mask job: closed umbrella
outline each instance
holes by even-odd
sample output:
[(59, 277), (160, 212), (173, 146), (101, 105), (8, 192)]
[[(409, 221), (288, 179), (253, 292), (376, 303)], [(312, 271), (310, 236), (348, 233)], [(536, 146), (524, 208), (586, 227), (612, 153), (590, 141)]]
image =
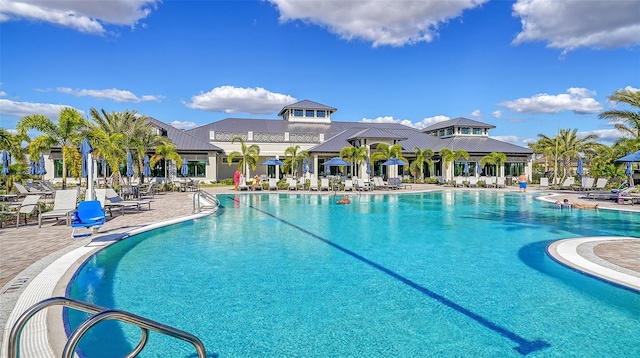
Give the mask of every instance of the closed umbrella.
[(5, 150), (3, 150), (2, 155), (2, 174), (5, 176), (9, 174), (10, 157), (8, 152)]
[(370, 159), (368, 156), (366, 159), (366, 173), (369, 174), (371, 173), (370, 163)]
[(101, 160), (101, 165), (102, 169), (101, 174), (102, 176), (106, 176), (106, 160), (104, 159)]
[(476, 171), (478, 175), (481, 175), (482, 173), (482, 167), (480, 162), (478, 161), (476, 164)]
[(143, 164), (143, 175), (146, 177), (150, 177), (151, 175), (150, 163), (150, 159), (148, 155), (144, 157)]
[(631, 168), (632, 164), (631, 162), (627, 162), (626, 164), (626, 168), (625, 175), (629, 177), (632, 176), (632, 172)]
[(87, 192), (85, 196), (85, 200), (88, 201), (93, 200), (93, 166), (92, 164), (93, 160), (91, 154), (93, 150), (87, 138), (85, 138), (82, 143), (80, 148), (80, 152), (82, 156), (82, 177), (87, 177)]
[(130, 152), (127, 152), (127, 161), (126, 168), (127, 166), (126, 172), (126, 176), (130, 179), (134, 174), (133, 168), (132, 165), (133, 159), (132, 161), (132, 156)]
[(466, 175), (464, 176), (468, 176), (469, 172), (469, 164), (468, 162), (464, 162), (463, 173)]
[(37, 174), (39, 175), (43, 175), (47, 174), (47, 172), (45, 168), (45, 162), (44, 157), (42, 154), (39, 159), (38, 165), (37, 168)]
[(30, 163), (30, 167), (29, 174), (32, 175), (36, 175), (37, 173), (37, 166), (36, 162), (31, 161)]
[(303, 158), (303, 165), (302, 163), (303, 169), (303, 174), (307, 174), (308, 173), (307, 160), (306, 158)]
[(578, 160), (576, 174), (581, 175), (583, 175), (583, 162), (581, 158), (578, 158)]
[(181, 171), (181, 175), (184, 177), (188, 176), (188, 163), (186, 157), (184, 157), (182, 163)]

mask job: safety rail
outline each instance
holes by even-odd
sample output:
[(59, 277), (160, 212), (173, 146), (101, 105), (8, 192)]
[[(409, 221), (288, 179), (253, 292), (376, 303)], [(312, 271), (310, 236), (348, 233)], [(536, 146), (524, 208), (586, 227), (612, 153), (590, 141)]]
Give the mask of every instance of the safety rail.
[(220, 206), (220, 202), (216, 195), (206, 192), (207, 191), (198, 190), (193, 197), (193, 214), (197, 213), (203, 210), (210, 210), (215, 209)]
[(80, 324), (67, 340), (61, 358), (72, 358), (78, 343), (85, 333), (96, 324), (105, 320), (115, 320), (138, 326), (143, 331), (139, 344), (125, 357), (136, 357), (144, 348), (148, 339), (149, 330), (177, 338), (190, 343), (195, 347), (199, 358), (206, 358), (206, 351), (202, 342), (195, 336), (189, 333), (167, 325), (121, 310), (109, 309), (82, 301), (64, 297), (53, 297), (37, 303), (25, 311), (18, 319), (11, 329), (8, 345), (8, 358), (19, 358), (19, 342), (22, 331), (27, 322), (37, 313), (43, 309), (56, 305), (60, 305), (93, 314), (92, 316)]

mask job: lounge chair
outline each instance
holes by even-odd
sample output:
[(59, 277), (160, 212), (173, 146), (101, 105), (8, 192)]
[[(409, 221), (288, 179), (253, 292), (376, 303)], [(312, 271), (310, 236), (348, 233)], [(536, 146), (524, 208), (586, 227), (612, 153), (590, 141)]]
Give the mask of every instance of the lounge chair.
[(563, 190), (567, 190), (571, 188), (575, 183), (575, 179), (573, 177), (569, 177), (568, 179), (567, 177), (560, 187), (554, 187), (554, 189)]
[(120, 197), (115, 191), (115, 190), (111, 188), (106, 188), (106, 199), (105, 203), (108, 202), (112, 204), (120, 205), (124, 206), (125, 209), (129, 207), (133, 207), (137, 206), (137, 210), (139, 213), (141, 205), (148, 205), (150, 211), (151, 201), (149, 200), (125, 200)]
[(497, 180), (496, 184), (496, 188), (506, 188), (505, 177), (498, 177)]
[(374, 185), (374, 189), (385, 189), (383, 190), (389, 189), (389, 185), (385, 184), (381, 177), (374, 177), (373, 179)]
[(604, 190), (608, 182), (608, 179), (606, 178), (599, 178), (596, 182), (595, 186), (588, 190), (593, 190), (602, 191), (603, 188)]
[(310, 182), (309, 190), (312, 191), (312, 190), (319, 191), (318, 183), (317, 178), (313, 177), (309, 178)]
[[(1, 213), (2, 219), (4, 219), (4, 217), (16, 216), (16, 228), (18, 228), (20, 220), (20, 215), (24, 213), (24, 220), (25, 226), (27, 223), (27, 215), (31, 215), (36, 209), (40, 213), (39, 205), (38, 203), (41, 196), (39, 195), (29, 195), (25, 197), (25, 199), (13, 210), (2, 210)], [(2, 226), (2, 221), (0, 219), (0, 229)]]
[(43, 219), (52, 218), (57, 219), (62, 218), (66, 218), (66, 225), (69, 227), (71, 214), (76, 208), (78, 195), (78, 189), (66, 189), (64, 190), (57, 190), (54, 200), (53, 210), (40, 213), (38, 217), (38, 226), (40, 229)]
[(617, 192), (607, 191), (595, 191), (587, 192), (585, 198), (588, 199), (611, 200), (617, 200), (622, 197), (629, 195), (631, 191), (636, 187), (632, 186)]
[(17, 195), (20, 197), (25, 197), (29, 195), (34, 195), (49, 196), (53, 196), (55, 192), (38, 190), (34, 187), (32, 191), (28, 189), (20, 183), (14, 182), (13, 185), (16, 189), (18, 189), (19, 194)]
[(344, 183), (344, 191), (353, 191), (353, 180), (351, 179), (346, 179)]
[(329, 183), (329, 179), (327, 178), (322, 178), (321, 181), (320, 191), (324, 191), (323, 190), (329, 191), (330, 189)]
[(493, 177), (486, 177), (485, 186), (488, 188), (493, 188), (497, 187), (497, 183), (495, 182)]
[[(104, 224), (105, 220), (105, 213), (102, 208), (100, 201), (96, 200), (90, 201), (83, 201), (78, 204), (78, 209), (73, 212), (73, 217), (71, 225), (73, 229), (71, 234), (72, 238), (91, 236), (94, 230), (96, 230)], [(89, 229), (89, 232), (80, 234), (76, 234), (77, 228), (82, 228)]]
[(541, 178), (540, 179), (540, 183), (538, 188), (541, 189), (548, 189), (549, 187), (549, 179), (545, 177)]
[(575, 191), (585, 191), (590, 190), (594, 187), (593, 186), (595, 179), (593, 178), (584, 178), (581, 185), (579, 186), (572, 186), (572, 189)]
[(457, 187), (464, 187), (463, 177), (460, 177), (458, 176), (454, 178), (454, 186)]
[(297, 180), (295, 179), (288, 179), (289, 185), (288, 189), (291, 190), (296, 190), (298, 189), (297, 184)]
[[(95, 189), (95, 199), (99, 201), (101, 205), (101, 207), (104, 211), (108, 211), (110, 216), (113, 217), (113, 210), (115, 209), (119, 210), (121, 214), (124, 214), (125, 205), (118, 204), (110, 202), (106, 200), (106, 193), (107, 189)], [(138, 207), (135, 205), (130, 205), (129, 207)]]
[(369, 183), (365, 183), (364, 179), (356, 179), (356, 189), (360, 191), (367, 191), (371, 189), (371, 187), (367, 184)]
[(243, 175), (240, 180), (240, 182), (238, 186), (238, 190), (243, 191), (241, 190), (245, 190), (249, 191), (249, 187), (246, 183), (246, 180)]
[(478, 178), (474, 176), (470, 177), (469, 178), (469, 182), (468, 186), (471, 188), (472, 187), (478, 187)]
[(268, 189), (271, 190), (278, 190), (277, 183), (277, 179), (275, 178), (269, 178), (269, 184)]

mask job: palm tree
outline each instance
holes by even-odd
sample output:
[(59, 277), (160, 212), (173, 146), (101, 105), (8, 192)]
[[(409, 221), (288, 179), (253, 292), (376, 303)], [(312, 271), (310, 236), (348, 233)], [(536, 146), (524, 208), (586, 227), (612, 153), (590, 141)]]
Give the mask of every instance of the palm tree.
[(439, 153), (441, 157), (445, 167), (445, 171), (448, 171), (450, 163), (460, 158), (463, 158), (468, 161), (470, 157), (468, 152), (464, 150), (458, 150), (454, 151), (449, 148), (442, 148)]
[(402, 155), (402, 146), (398, 144), (394, 144), (390, 146), (384, 143), (379, 143), (376, 148), (376, 149), (371, 155), (371, 162), (374, 162), (378, 160), (382, 160), (386, 161), (392, 158), (397, 158), (407, 163), (409, 161), (404, 157)]
[(176, 150), (176, 146), (172, 143), (158, 145), (155, 149), (155, 153), (150, 159), (150, 166), (155, 167), (157, 163), (161, 160), (165, 160), (164, 171), (164, 183), (166, 184), (168, 179), (168, 175), (167, 171), (168, 169), (168, 165), (167, 161), (172, 160), (176, 162), (177, 167), (180, 167), (182, 164), (182, 159)]
[(420, 173), (420, 182), (424, 184), (424, 164), (426, 163), (428, 167), (430, 175), (434, 172), (434, 163), (432, 158), (434, 154), (433, 149), (426, 149), (422, 150), (418, 147), (415, 147), (414, 150), (416, 157), (416, 159), (410, 164), (410, 168), (412, 171), (416, 171)]
[(493, 152), (481, 158), (481, 164), (483, 167), (488, 164), (491, 165), (495, 165), (496, 167), (496, 182), (497, 184), (497, 179), (499, 175), (500, 168), (505, 161), (506, 163), (506, 154), (503, 153)]
[(152, 151), (156, 148), (161, 145), (167, 145), (172, 143), (169, 138), (158, 135), (149, 127), (141, 127), (139, 133), (136, 137), (135, 146), (135, 152), (137, 156), (137, 160), (142, 184), (144, 181), (143, 171), (144, 161), (144, 157), (147, 153)]
[(563, 165), (563, 177), (570, 175), (570, 170), (571, 160), (580, 157), (580, 153), (595, 153), (596, 149), (603, 145), (594, 141), (599, 137), (596, 135), (588, 135), (579, 139), (577, 135), (578, 128), (572, 130), (568, 129), (560, 129), (560, 132), (558, 136), (558, 145), (559, 149), (558, 154), (562, 161)]
[(249, 146), (245, 144), (243, 139), (239, 136), (232, 138), (231, 143), (240, 142), (241, 148), (241, 152), (235, 151), (231, 152), (228, 156), (228, 163), (231, 167), (234, 158), (241, 157), (237, 165), (238, 170), (244, 173), (246, 179), (248, 174), (247, 170), (249, 168), (253, 170), (256, 168), (259, 157), (260, 149), (257, 144), (253, 144)]
[(29, 146), (32, 153), (41, 153), (57, 146), (62, 146), (62, 188), (66, 189), (67, 167), (67, 162), (70, 151), (76, 151), (82, 138), (82, 132), (88, 127), (88, 123), (77, 110), (73, 108), (66, 107), (60, 110), (57, 123), (55, 123), (45, 116), (37, 114), (26, 116), (20, 119), (16, 126), (20, 135), (26, 137), (28, 131), (34, 129), (42, 133), (32, 140)]
[(285, 149), (285, 165), (283, 168), (286, 172), (287, 168), (292, 176), (297, 176), (297, 172), (298, 162), (299, 162), (306, 158), (308, 161), (310, 157), (307, 151), (298, 152), (301, 146), (297, 145), (293, 145)]
[(616, 129), (626, 136), (635, 141), (637, 146), (635, 150), (640, 150), (640, 91), (633, 91), (625, 89), (623, 90), (619, 90), (609, 97), (609, 100), (613, 102), (624, 103), (632, 107), (631, 109), (625, 110), (618, 110), (618, 109), (606, 111), (599, 114), (599, 118), (614, 123)]
[(359, 173), (356, 172), (358, 168), (359, 164), (366, 162), (367, 158), (369, 154), (367, 147), (363, 146), (358, 147), (352, 146), (344, 146), (339, 153), (339, 156), (349, 162), (353, 163), (354, 166), (352, 176), (356, 177)]

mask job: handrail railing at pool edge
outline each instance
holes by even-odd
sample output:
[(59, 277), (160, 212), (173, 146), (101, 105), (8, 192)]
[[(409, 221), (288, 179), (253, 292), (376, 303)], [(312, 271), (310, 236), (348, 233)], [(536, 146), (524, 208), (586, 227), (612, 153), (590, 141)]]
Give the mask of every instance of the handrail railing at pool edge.
[[(214, 209), (220, 206), (220, 202), (218, 198), (214, 195), (202, 190), (198, 190), (193, 197), (193, 214), (197, 213), (204, 209)], [(201, 205), (201, 197), (206, 202), (210, 203), (210, 205)]]
[(22, 331), (28, 320), (41, 310), (54, 305), (61, 305), (78, 310), (94, 314), (94, 315), (80, 324), (67, 340), (62, 356), (64, 358), (71, 358), (79, 341), (86, 332), (96, 324), (104, 320), (112, 319), (138, 326), (142, 331), (142, 336), (138, 345), (125, 357), (135, 357), (143, 350), (147, 342), (149, 329), (159, 333), (183, 340), (192, 344), (195, 348), (199, 358), (206, 358), (206, 351), (204, 346), (200, 339), (189, 333), (167, 325), (142, 317), (126, 311), (109, 309), (85, 302), (65, 297), (53, 297), (37, 303), (28, 309), (21, 315), (13, 326), (9, 335), (8, 350), (8, 358), (19, 358), (19, 342)]

